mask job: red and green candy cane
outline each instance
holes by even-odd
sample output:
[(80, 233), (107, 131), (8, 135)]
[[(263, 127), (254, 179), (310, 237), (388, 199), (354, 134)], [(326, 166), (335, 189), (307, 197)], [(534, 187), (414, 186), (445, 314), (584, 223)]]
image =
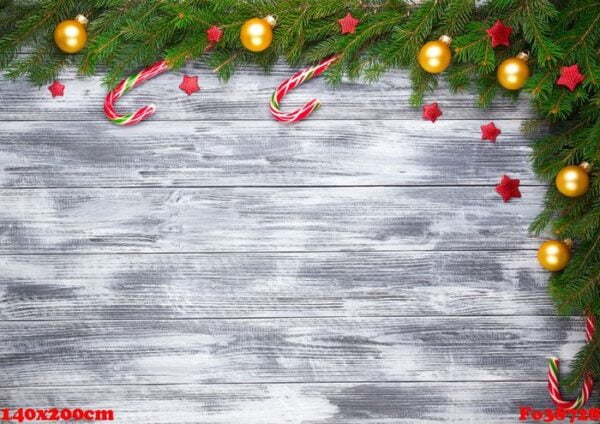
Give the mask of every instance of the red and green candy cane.
[[(116, 111), (115, 106), (117, 100), (126, 93), (150, 79), (171, 69), (171, 65), (166, 60), (161, 60), (120, 82), (115, 89), (111, 90), (106, 96), (104, 104), (104, 111), (109, 120), (117, 125), (126, 126), (134, 125), (148, 118), (156, 112), (156, 106), (152, 104), (144, 106), (131, 114), (121, 114)], [(312, 99), (301, 107), (291, 112), (283, 112), (280, 108), (280, 102), (287, 93), (303, 83), (321, 74), (333, 64), (340, 57), (335, 55), (313, 66), (308, 67), (298, 72), (279, 86), (272, 95), (270, 103), (270, 110), (275, 119), (281, 122), (298, 122), (304, 119), (321, 106), (318, 99)]]
[(293, 123), (298, 122), (308, 117), (309, 115), (320, 107), (320, 101), (315, 98), (306, 103), (301, 107), (291, 112), (283, 112), (280, 107), (280, 102), (287, 93), (305, 82), (321, 74), (331, 66), (335, 62), (339, 59), (339, 55), (335, 55), (322, 61), (316, 65), (308, 67), (298, 72), (278, 86), (271, 97), (269, 108), (272, 115), (278, 121), (286, 123)]
[[(559, 379), (559, 361), (557, 357), (552, 357), (549, 362), (548, 377), (548, 389), (550, 396), (557, 407), (567, 410), (574, 410), (582, 408), (590, 397), (594, 382), (592, 375), (590, 373), (586, 373), (584, 377), (581, 393), (575, 400), (564, 400), (560, 392)], [(589, 343), (594, 336), (596, 329), (596, 319), (592, 314), (588, 314), (586, 320), (586, 342)]]
[(118, 99), (129, 91), (150, 79), (171, 69), (171, 65), (166, 60), (161, 60), (137, 73), (120, 82), (115, 89), (111, 90), (106, 96), (104, 104), (104, 111), (109, 120), (117, 125), (126, 126), (134, 125), (148, 118), (155, 113), (156, 107), (154, 104), (146, 105), (132, 113), (123, 115), (118, 113), (115, 108), (115, 104)]

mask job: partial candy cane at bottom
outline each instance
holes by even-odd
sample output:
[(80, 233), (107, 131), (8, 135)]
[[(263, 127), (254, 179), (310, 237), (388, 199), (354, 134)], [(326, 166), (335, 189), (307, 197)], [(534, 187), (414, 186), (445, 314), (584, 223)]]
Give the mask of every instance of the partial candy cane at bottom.
[[(559, 361), (557, 357), (552, 357), (549, 362), (548, 379), (548, 387), (549, 393), (554, 403), (559, 407), (566, 410), (572, 410), (582, 408), (590, 397), (594, 382), (593, 377), (587, 372), (584, 377), (581, 394), (574, 400), (568, 401), (563, 399), (560, 392), (559, 381)], [(586, 321), (586, 342), (589, 343), (592, 339), (595, 333), (596, 321), (594, 315), (588, 314)]]
[(120, 82), (117, 87), (109, 92), (105, 98), (104, 107), (104, 111), (106, 115), (114, 124), (123, 126), (134, 125), (146, 119), (155, 113), (157, 107), (152, 104), (144, 106), (133, 113), (124, 115), (119, 114), (115, 109), (115, 103), (121, 96), (148, 80), (171, 69), (170, 64), (164, 60), (161, 60), (152, 65)]
[(275, 119), (281, 122), (290, 123), (298, 122), (304, 119), (320, 107), (320, 101), (315, 98), (306, 103), (301, 107), (293, 111), (287, 113), (280, 110), (280, 103), (282, 99), (287, 93), (303, 83), (321, 74), (332, 65), (335, 61), (339, 59), (339, 55), (335, 55), (315, 65), (308, 67), (298, 72), (278, 86), (271, 98), (269, 108), (271, 113)]

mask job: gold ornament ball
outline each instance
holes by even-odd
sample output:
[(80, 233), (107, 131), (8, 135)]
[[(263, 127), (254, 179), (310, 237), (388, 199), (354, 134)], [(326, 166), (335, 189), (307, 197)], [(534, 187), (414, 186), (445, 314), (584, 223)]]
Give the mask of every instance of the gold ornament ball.
[(54, 33), (54, 39), (58, 48), (67, 53), (76, 53), (83, 49), (87, 40), (87, 33), (85, 26), (87, 23), (87, 19), (80, 14), (76, 19), (68, 20), (63, 21), (56, 26)]
[(269, 17), (263, 19), (255, 18), (248, 20), (242, 25), (240, 32), (240, 38), (242, 43), (245, 48), (253, 52), (260, 52), (268, 48), (271, 44), (273, 36), (272, 27), (274, 26), (275, 22), (273, 18), (269, 16)]
[(556, 186), (560, 193), (568, 197), (577, 197), (585, 194), (588, 190), (590, 181), (589, 180), (589, 176), (586, 170), (585, 166), (566, 166), (557, 174), (555, 181)]
[(524, 53), (520, 53), (517, 57), (509, 58), (503, 61), (498, 68), (497, 77), (498, 82), (505, 88), (509, 90), (517, 90), (523, 87), (530, 75), (530, 71), (527, 62), (527, 55)]
[(552, 240), (548, 240), (543, 243), (538, 250), (537, 256), (539, 262), (543, 268), (549, 271), (562, 271), (567, 265), (570, 258), (570, 253), (568, 245), (562, 241)]
[(420, 50), (418, 56), (418, 61), (420, 65), (426, 72), (435, 74), (443, 72), (450, 65), (451, 59), (451, 53), (449, 45), (452, 40), (446, 36), (442, 36), (439, 40), (427, 42)]

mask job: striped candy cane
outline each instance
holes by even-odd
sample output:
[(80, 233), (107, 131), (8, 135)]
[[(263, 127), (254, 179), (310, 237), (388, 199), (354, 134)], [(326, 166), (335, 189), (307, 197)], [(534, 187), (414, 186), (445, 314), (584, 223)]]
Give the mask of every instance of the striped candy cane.
[(298, 122), (306, 118), (314, 111), (320, 107), (320, 101), (315, 98), (306, 103), (301, 107), (289, 113), (282, 112), (280, 108), (280, 102), (287, 93), (303, 83), (321, 74), (340, 57), (335, 55), (324, 60), (317, 65), (308, 67), (296, 73), (290, 78), (282, 83), (275, 91), (271, 97), (269, 108), (275, 119), (281, 122), (290, 123)]
[(155, 113), (156, 107), (154, 104), (146, 105), (139, 109), (135, 112), (127, 115), (122, 115), (116, 112), (115, 107), (116, 101), (123, 95), (144, 82), (154, 77), (171, 69), (170, 64), (163, 60), (161, 60), (152, 65), (120, 82), (117, 87), (108, 93), (105, 99), (104, 106), (104, 111), (109, 120), (115, 124), (125, 126), (130, 125), (134, 125), (146, 119)]
[[(588, 373), (585, 374), (581, 393), (575, 400), (569, 401), (563, 399), (560, 392), (559, 381), (559, 361), (557, 357), (552, 357), (549, 362), (548, 379), (548, 387), (549, 393), (554, 403), (559, 407), (566, 410), (572, 410), (582, 408), (590, 397), (591, 391), (594, 383), (592, 376)], [(586, 320), (586, 342), (590, 343), (595, 333), (595, 319), (593, 315), (589, 314)]]

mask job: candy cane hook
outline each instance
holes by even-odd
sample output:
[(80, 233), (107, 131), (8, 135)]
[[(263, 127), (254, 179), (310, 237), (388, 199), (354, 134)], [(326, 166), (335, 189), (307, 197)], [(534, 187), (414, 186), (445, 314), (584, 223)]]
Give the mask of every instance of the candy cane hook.
[(320, 107), (320, 102), (317, 98), (313, 99), (306, 103), (301, 107), (289, 113), (282, 112), (280, 108), (280, 102), (287, 93), (303, 83), (321, 74), (332, 65), (335, 61), (339, 59), (339, 55), (335, 55), (315, 65), (308, 67), (298, 72), (281, 84), (280, 84), (271, 97), (269, 108), (271, 113), (275, 119), (281, 122), (291, 123), (298, 122), (306, 118), (314, 111)]
[[(585, 374), (581, 393), (575, 400), (569, 401), (563, 399), (560, 390), (558, 377), (559, 375), (559, 361), (557, 357), (552, 357), (549, 362), (548, 379), (548, 391), (554, 403), (559, 407), (566, 410), (570, 410), (579, 409), (583, 407), (589, 398), (591, 393), (594, 382), (590, 373)], [(586, 321), (586, 342), (589, 343), (592, 339), (595, 333), (595, 329), (596, 321), (594, 315), (588, 314)]]
[(163, 59), (152, 65), (120, 82), (117, 87), (108, 93), (105, 99), (104, 106), (104, 111), (106, 115), (114, 124), (126, 126), (129, 125), (134, 125), (146, 119), (155, 113), (156, 107), (154, 104), (146, 105), (139, 109), (135, 112), (130, 114), (124, 115), (119, 114), (115, 109), (115, 103), (121, 96), (148, 80), (171, 69), (171, 65)]

